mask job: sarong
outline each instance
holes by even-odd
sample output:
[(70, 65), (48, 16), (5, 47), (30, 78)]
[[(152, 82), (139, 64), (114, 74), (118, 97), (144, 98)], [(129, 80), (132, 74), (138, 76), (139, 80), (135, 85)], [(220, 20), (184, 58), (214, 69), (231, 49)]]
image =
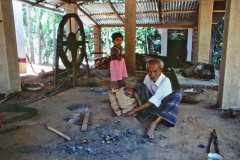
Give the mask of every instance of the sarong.
[[(175, 90), (167, 96), (162, 100), (160, 106), (158, 107), (153, 104), (153, 105), (142, 111), (142, 115), (145, 120), (151, 117), (152, 116), (156, 116), (156, 115), (162, 118), (161, 123), (169, 127), (173, 127), (176, 124), (178, 115), (179, 107), (180, 102), (182, 97), (182, 91), (180, 90)], [(150, 99), (152, 95), (145, 84), (141, 82), (137, 82), (135, 88), (136, 91), (142, 104), (146, 102)]]

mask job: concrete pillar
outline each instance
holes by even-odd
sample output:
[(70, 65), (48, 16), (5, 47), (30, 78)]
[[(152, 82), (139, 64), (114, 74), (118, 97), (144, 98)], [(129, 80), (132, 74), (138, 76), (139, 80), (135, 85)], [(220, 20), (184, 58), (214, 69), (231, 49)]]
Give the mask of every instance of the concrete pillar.
[(162, 28), (162, 37), (161, 52), (161, 56), (167, 56), (167, 49), (168, 35), (168, 29), (166, 28)]
[[(102, 51), (101, 42), (101, 27), (95, 26), (93, 26), (94, 41), (94, 52), (101, 52)], [(96, 56), (94, 53), (94, 57), (100, 57), (101, 55), (102, 54), (97, 54)]]
[[(78, 9), (76, 5), (77, 4), (67, 4), (65, 5), (66, 7), (66, 14), (70, 13), (74, 13), (78, 14)], [(78, 25), (73, 17), (72, 19), (71, 17), (71, 32), (76, 33), (78, 29)], [(69, 20), (66, 25), (67, 25), (67, 36), (69, 32), (70, 34), (70, 25)], [(72, 58), (71, 53), (72, 52), (68, 51), (68, 58), (71, 62)]]
[(134, 75), (135, 73), (136, 59), (135, 52), (135, 48), (136, 42), (135, 44), (136, 32), (136, 1), (130, 0), (126, 0), (125, 3), (125, 38), (124, 36), (125, 42), (125, 59), (127, 70), (129, 75)]
[(198, 52), (197, 61), (200, 62), (209, 62), (210, 41), (211, 35), (212, 20), (213, 8), (214, 0), (200, 0), (199, 8), (198, 23)]
[(240, 107), (240, 85), (239, 81), (240, 69), (239, 71), (240, 65), (240, 47), (239, 42), (240, 32), (239, 28), (240, 24), (240, 20), (239, 16), (240, 10), (240, 1), (238, 0), (229, 0), (227, 1), (226, 2), (226, 10), (225, 14), (224, 31), (223, 44), (221, 60), (220, 73), (220, 77), (218, 93), (218, 105), (223, 108), (227, 108), (231, 107), (236, 106)]
[(13, 6), (14, 16), (15, 28), (17, 44), (18, 57), (19, 63), (19, 72), (22, 73), (26, 73), (26, 57), (25, 48), (24, 31), (23, 20), (22, 7), (22, 3), (17, 1), (15, 1), (13, 0)]
[(10, 0), (11, 1), (2, 0), (4, 1), (0, 1), (0, 58), (0, 74), (1, 72), (0, 81), (0, 92), (11, 91), (9, 92), (14, 92), (21, 91), (21, 84), (19, 74), (18, 60), (17, 49), (16, 38), (14, 24), (14, 19), (12, 1)]

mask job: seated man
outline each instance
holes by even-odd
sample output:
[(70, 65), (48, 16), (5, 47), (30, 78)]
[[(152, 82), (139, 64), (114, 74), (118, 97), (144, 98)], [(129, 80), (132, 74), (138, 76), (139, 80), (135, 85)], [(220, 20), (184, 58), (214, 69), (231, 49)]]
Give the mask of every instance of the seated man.
[(161, 60), (156, 59), (152, 59), (147, 62), (146, 66), (148, 74), (147, 74), (143, 83), (139, 82), (136, 85), (135, 89), (141, 102), (140, 106), (124, 114), (123, 116), (128, 117), (140, 111), (141, 111), (144, 119), (146, 119), (152, 116), (158, 117), (153, 121), (152, 121), (150, 126), (146, 134), (151, 138), (155, 138), (154, 131), (157, 125), (161, 122), (166, 125), (170, 127), (174, 126), (177, 120), (179, 104), (181, 100), (182, 96), (182, 92), (179, 90), (172, 91), (171, 83), (169, 79), (162, 73), (164, 64)]

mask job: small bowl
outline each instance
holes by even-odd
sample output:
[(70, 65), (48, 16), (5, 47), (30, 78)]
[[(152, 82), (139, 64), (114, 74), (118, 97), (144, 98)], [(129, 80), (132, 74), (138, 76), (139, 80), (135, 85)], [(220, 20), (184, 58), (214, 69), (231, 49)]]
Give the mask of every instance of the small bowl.
[(23, 83), (22, 86), (26, 89), (30, 91), (36, 91), (41, 89), (44, 85), (43, 83), (31, 82), (26, 82), (28, 83)]

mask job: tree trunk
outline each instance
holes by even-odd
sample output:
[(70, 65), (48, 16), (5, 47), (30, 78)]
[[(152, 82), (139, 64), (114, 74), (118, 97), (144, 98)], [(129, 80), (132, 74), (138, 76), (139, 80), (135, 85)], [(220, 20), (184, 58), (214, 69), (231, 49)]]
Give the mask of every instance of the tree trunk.
[(146, 35), (146, 49), (148, 55), (149, 53), (149, 46), (147, 38), (147, 32)]
[(110, 51), (109, 40), (109, 29), (107, 27), (106, 34), (106, 50), (108, 55), (111, 55)]
[(55, 66), (56, 60), (56, 25), (55, 27), (56, 19), (54, 12), (53, 15), (53, 21), (52, 19), (53, 23), (53, 48), (54, 52), (53, 57), (53, 61), (52, 66)]
[(41, 21), (39, 17), (40, 17), (40, 9), (39, 8), (35, 8), (37, 9), (36, 17), (37, 25), (38, 40), (38, 63), (39, 65), (42, 64), (41, 57), (42, 59), (42, 55), (40, 54), (42, 54), (41, 41), (41, 30), (40, 32), (41, 28), (40, 29), (41, 25)]
[(31, 63), (35, 64), (34, 51), (33, 42), (32, 33), (32, 29), (31, 14), (30, 7), (31, 6), (27, 5), (27, 12), (28, 18), (27, 16), (28, 20), (28, 37), (29, 49), (30, 53), (29, 53), (31, 56)]

